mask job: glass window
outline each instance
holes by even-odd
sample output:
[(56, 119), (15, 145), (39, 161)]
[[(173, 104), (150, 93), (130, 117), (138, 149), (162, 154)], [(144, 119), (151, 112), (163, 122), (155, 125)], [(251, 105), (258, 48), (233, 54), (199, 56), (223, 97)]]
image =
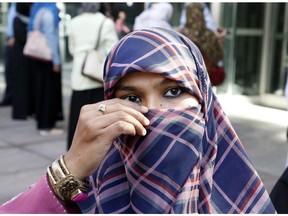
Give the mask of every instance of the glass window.
[(237, 18), (237, 27), (240, 28), (262, 28), (263, 26), (264, 14), (264, 10), (265, 4), (263, 3), (238, 3), (237, 9), (238, 7)]
[(252, 95), (259, 93), (259, 82), (261, 59), (262, 37), (256, 36), (237, 36), (235, 42), (236, 40), (235, 51), (235, 56), (237, 60), (236, 67), (235, 83), (238, 87), (238, 91), (243, 94)]
[(224, 26), (230, 29), (231, 35), (227, 37), (227, 42), (231, 42), (229, 48), (225, 47), (225, 60), (227, 60), (229, 49), (231, 54), (233, 54), (232, 58), (230, 57), (228, 65), (232, 64), (234, 65), (227, 68), (234, 71), (227, 71), (228, 77), (231, 72), (232, 79), (228, 80), (234, 84), (233, 89), (234, 93), (253, 95), (259, 93), (260, 73), (262, 45), (265, 4), (263, 3), (224, 3), (223, 20)]

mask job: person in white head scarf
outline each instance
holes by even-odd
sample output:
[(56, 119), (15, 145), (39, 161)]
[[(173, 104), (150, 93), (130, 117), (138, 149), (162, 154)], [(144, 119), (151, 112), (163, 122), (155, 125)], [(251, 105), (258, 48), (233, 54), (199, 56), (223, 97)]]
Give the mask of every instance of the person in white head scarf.
[(140, 15), (135, 18), (135, 22), (133, 28), (135, 30), (148, 27), (160, 27), (165, 28), (172, 29), (170, 22), (173, 12), (173, 8), (171, 4), (169, 3), (158, 3), (154, 4), (149, 8), (143, 11)]

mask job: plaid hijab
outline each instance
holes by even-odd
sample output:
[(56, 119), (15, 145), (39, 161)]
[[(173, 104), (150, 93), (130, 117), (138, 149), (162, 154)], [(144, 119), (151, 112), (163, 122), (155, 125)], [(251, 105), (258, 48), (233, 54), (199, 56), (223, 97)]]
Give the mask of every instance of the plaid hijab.
[(274, 208), (260, 178), (250, 162), (244, 149), (212, 90), (203, 59), (197, 47), (186, 37), (174, 31), (160, 28), (148, 28), (132, 32), (116, 44), (107, 58), (104, 71), (104, 86), (106, 99), (113, 98), (115, 85), (119, 79), (127, 74), (137, 71), (149, 73), (160, 73), (167, 78), (175, 81), (188, 90), (200, 103), (196, 106), (192, 106), (185, 109), (152, 109), (146, 114), (151, 123), (147, 128), (146, 136), (131, 136), (123, 135), (117, 138), (98, 169), (91, 177), (92, 185), (88, 200), (79, 204), (82, 213), (275, 213)]

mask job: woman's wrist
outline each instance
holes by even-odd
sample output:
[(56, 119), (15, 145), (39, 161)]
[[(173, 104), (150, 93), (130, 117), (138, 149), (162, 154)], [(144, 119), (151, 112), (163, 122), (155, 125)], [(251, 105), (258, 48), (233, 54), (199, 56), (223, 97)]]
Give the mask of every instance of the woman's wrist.
[(79, 202), (85, 200), (87, 197), (87, 190), (89, 186), (89, 182), (87, 179), (83, 181), (75, 176), (68, 170), (64, 161), (64, 156), (62, 155), (58, 160), (54, 161), (51, 165), (47, 167), (48, 178), (52, 188), (57, 196), (62, 200), (66, 202)]
[(86, 171), (86, 166), (81, 166), (81, 164), (85, 164), (86, 163), (82, 163), (81, 159), (79, 159), (74, 155), (69, 153), (65, 154), (65, 164), (67, 168), (73, 175), (81, 180), (85, 180), (89, 175)]

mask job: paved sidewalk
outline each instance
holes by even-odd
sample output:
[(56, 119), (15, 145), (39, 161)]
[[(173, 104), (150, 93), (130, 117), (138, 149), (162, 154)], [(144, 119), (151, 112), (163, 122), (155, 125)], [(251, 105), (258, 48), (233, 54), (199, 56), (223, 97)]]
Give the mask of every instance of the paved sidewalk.
[[(38, 179), (46, 170), (47, 165), (59, 157), (60, 154), (65, 153), (66, 147), (66, 134), (52, 137), (43, 137), (38, 134), (36, 130), (35, 122), (32, 118), (25, 121), (19, 121), (11, 120), (11, 107), (0, 108), (0, 183), (1, 187), (0, 198), (0, 204), (6, 201), (21, 192)], [(246, 96), (235, 96), (219, 95), (219, 99), (231, 122), (243, 143), (252, 162), (259, 173), (266, 187), (269, 192), (277, 180), (284, 170), (288, 146), (286, 142), (286, 129), (288, 122), (288, 112), (281, 110), (274, 109), (253, 105)], [(65, 129), (67, 128), (67, 121), (68, 107), (71, 91), (69, 87), (69, 66), (64, 74), (64, 83), (63, 87), (64, 99), (65, 120), (57, 125)], [(3, 74), (0, 72), (0, 98), (2, 99), (3, 90), (4, 86), (3, 81)]]
[[(0, 198), (0, 204), (3, 203), (24, 190), (30, 185), (34, 183), (40, 176), (46, 172), (46, 167), (66, 151), (66, 135), (68, 109), (70, 100), (71, 90), (69, 86), (69, 78), (71, 65), (67, 65), (64, 67), (65, 71), (62, 75), (63, 93), (63, 100), (64, 116), (65, 120), (57, 123), (58, 127), (65, 129), (65, 133), (63, 135), (44, 137), (39, 135), (36, 129), (36, 124), (34, 119), (22, 120), (11, 120), (11, 107), (0, 107), (0, 183), (1, 187)], [(3, 74), (0, 69), (0, 99), (1, 101), (5, 85)]]

